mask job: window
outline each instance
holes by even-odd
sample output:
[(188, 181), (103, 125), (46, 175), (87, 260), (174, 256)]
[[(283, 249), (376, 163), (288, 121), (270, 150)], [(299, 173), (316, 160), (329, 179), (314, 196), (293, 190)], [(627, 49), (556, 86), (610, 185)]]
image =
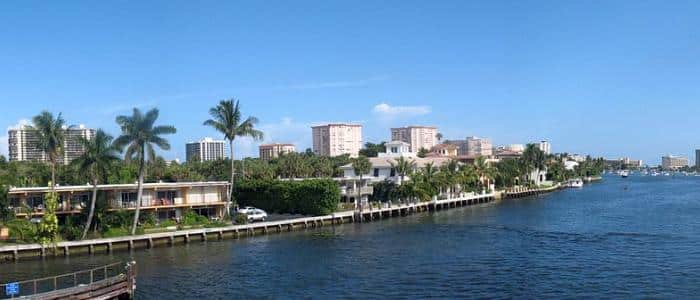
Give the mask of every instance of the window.
[(378, 168), (374, 168), (374, 177), (379, 177), (379, 170)]
[(394, 153), (398, 153), (398, 148), (396, 147), (391, 147), (391, 152)]
[(392, 177), (396, 176), (396, 172), (395, 168), (391, 168), (390, 172), (390, 176)]

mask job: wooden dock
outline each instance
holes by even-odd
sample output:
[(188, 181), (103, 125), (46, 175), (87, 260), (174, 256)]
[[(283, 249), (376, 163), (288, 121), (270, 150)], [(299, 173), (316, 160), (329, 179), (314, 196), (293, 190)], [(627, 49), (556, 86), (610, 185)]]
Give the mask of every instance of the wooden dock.
[(491, 202), (497, 198), (497, 193), (485, 193), (487, 194), (469, 195), (448, 199), (423, 202), (407, 203), (380, 208), (366, 208), (360, 211), (345, 211), (322, 216), (290, 219), (213, 228), (205, 228), (173, 231), (132, 236), (74, 241), (59, 242), (54, 245), (44, 246), (37, 244), (20, 244), (0, 247), (0, 260), (18, 260), (22, 258), (56, 256), (66, 256), (82, 254), (109, 253), (115, 250), (132, 250), (142, 248), (150, 248), (160, 245), (172, 245), (180, 243), (189, 243), (193, 241), (206, 241), (210, 239), (218, 239), (246, 237), (261, 234), (275, 233), (347, 223), (377, 220), (385, 218), (404, 216), (419, 212), (440, 210)]
[(552, 192), (561, 189), (563, 186), (560, 184), (556, 184), (550, 187), (540, 188), (530, 188), (524, 187), (512, 188), (505, 191), (504, 196), (506, 199), (513, 198), (517, 198), (533, 196), (541, 194), (546, 193)]
[[(0, 288), (9, 299), (40, 299), (44, 300), (63, 299), (132, 299), (136, 286), (136, 266), (134, 261), (127, 263), (119, 262), (91, 269), (54, 276), (36, 279), (0, 284)], [(12, 295), (7, 293), (13, 291)]]

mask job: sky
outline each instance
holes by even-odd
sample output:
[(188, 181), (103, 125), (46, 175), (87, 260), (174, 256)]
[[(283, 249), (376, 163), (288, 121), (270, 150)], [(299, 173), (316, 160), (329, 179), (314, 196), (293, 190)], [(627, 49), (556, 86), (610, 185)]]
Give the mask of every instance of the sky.
[[(179, 130), (169, 138), (173, 149), (162, 153), (163, 157), (185, 159), (185, 142), (221, 135), (201, 124), (208, 118), (208, 110), (222, 99), (239, 98), (244, 116), (256, 116), (268, 142), (292, 142), (301, 151), (311, 146), (311, 125), (327, 122), (361, 122), (365, 142), (380, 142), (390, 138), (390, 127), (410, 125), (435, 125), (446, 139), (462, 139), (468, 136), (488, 137), (497, 145), (549, 140), (554, 151), (618, 158), (626, 156), (657, 165), (662, 155), (673, 154), (691, 157), (700, 144), (697, 128), (700, 111), (700, 1), (339, 1), (1, 1), (0, 8), (0, 130), (26, 121), (43, 110), (59, 113), (71, 124), (83, 124), (119, 135), (116, 116), (130, 114), (132, 108), (160, 110), (159, 124), (172, 124)], [(235, 143), (235, 156), (257, 156), (258, 142), (243, 138)], [(7, 154), (7, 131), (0, 131), (0, 154)]]

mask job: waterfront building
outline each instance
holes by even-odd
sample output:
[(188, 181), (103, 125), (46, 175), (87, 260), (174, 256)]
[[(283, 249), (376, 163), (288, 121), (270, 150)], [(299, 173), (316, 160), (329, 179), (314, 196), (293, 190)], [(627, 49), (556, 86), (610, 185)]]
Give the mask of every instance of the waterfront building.
[(223, 159), (226, 157), (226, 142), (222, 140), (215, 140), (209, 137), (207, 137), (199, 141), (194, 142), (190, 142), (186, 144), (186, 162), (199, 161), (209, 161)]
[(295, 152), (295, 146), (292, 144), (285, 144), (276, 143), (272, 144), (265, 144), (259, 146), (259, 158), (262, 160), (270, 160), (278, 157), (283, 154)]
[(458, 148), (456, 145), (452, 144), (448, 144), (444, 143), (446, 144), (439, 144), (434, 147), (428, 155), (429, 156), (431, 156), (436, 157), (434, 156), (443, 157), (454, 157), (458, 156)]
[(676, 170), (688, 166), (688, 160), (686, 157), (674, 156), (672, 155), (662, 156), (662, 168), (665, 170)]
[(566, 160), (565, 162), (564, 160), (564, 165), (565, 169), (571, 171), (575, 170), (575, 168), (579, 166), (579, 162), (574, 160)]
[(313, 150), (316, 155), (333, 157), (341, 155), (348, 154), (352, 157), (357, 157), (362, 146), (362, 125), (357, 124), (337, 123), (315, 126), (312, 127)]
[[(416, 153), (411, 151), (409, 144), (401, 141), (393, 141), (386, 144), (386, 152), (378, 154), (378, 157), (372, 157), (368, 158), (372, 166), (369, 172), (362, 177), (371, 183), (389, 180), (401, 185), (400, 176), (393, 167), (397, 160), (402, 157), (405, 159), (414, 163), (414, 172), (422, 168), (431, 163), (436, 167), (442, 166), (450, 162), (454, 158), (448, 157), (427, 157), (423, 158), (417, 157)], [(344, 179), (357, 179), (360, 177), (355, 175), (352, 164), (348, 164), (340, 167), (343, 171)], [(408, 180), (408, 175), (403, 178)]]
[(481, 156), (488, 157), (492, 156), (493, 152), (493, 147), (491, 142), (489, 139), (476, 137), (467, 137), (466, 142), (467, 146), (465, 156)]
[[(48, 157), (38, 146), (38, 135), (25, 124), (16, 128), (12, 128), (8, 132), (9, 157), (10, 161), (47, 161)], [(63, 153), (58, 158), (58, 163), (67, 165), (73, 160), (84, 153), (84, 148), (80, 142), (80, 138), (91, 139), (95, 134), (95, 130), (87, 128), (83, 124), (76, 126), (64, 127), (64, 136)]]
[(520, 151), (514, 151), (498, 147), (493, 154), (494, 158), (498, 160), (507, 159), (513, 159), (520, 158), (524, 152)]
[(545, 153), (546, 154), (551, 154), (551, 145), (548, 141), (544, 140), (542, 142), (541, 140), (538, 144), (539, 149)]
[[(162, 220), (169, 219), (178, 220), (186, 209), (191, 209), (202, 215), (221, 218), (225, 212), (226, 196), (229, 182), (188, 182), (166, 183), (158, 183), (144, 183), (143, 188), (143, 195), (141, 201), (141, 212), (154, 212), (156, 217)], [(49, 187), (30, 187), (28, 188), (11, 188), (8, 194), (10, 199), (10, 208), (15, 212), (17, 217), (42, 217), (45, 210), (44, 202), (45, 196), (51, 191)], [(77, 215), (90, 204), (91, 195), (93, 187), (88, 185), (80, 186), (57, 186), (55, 190), (59, 197), (56, 215)], [(98, 191), (104, 195), (108, 205), (107, 211), (134, 210), (137, 202), (137, 183), (133, 184), (120, 184), (98, 185)]]
[(410, 144), (410, 148), (412, 152), (418, 152), (422, 149), (430, 150), (438, 144), (437, 137), (438, 131), (437, 127), (429, 126), (407, 126), (409, 127), (391, 128), (391, 141), (402, 141)]

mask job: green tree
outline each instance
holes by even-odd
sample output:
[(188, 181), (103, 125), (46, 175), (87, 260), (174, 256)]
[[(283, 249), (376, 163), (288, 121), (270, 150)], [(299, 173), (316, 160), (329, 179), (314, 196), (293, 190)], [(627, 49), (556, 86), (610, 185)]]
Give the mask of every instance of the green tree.
[(365, 143), (364, 148), (360, 150), (359, 154), (363, 156), (370, 157), (377, 157), (379, 152), (380, 153), (384, 152), (386, 147), (384, 142), (377, 144), (369, 142)]
[(533, 178), (529, 178), (531, 173), (536, 170), (538, 173), (546, 168), (546, 154), (535, 144), (528, 144), (520, 160), (522, 164), (522, 169), (524, 172), (526, 177), (531, 181), (533, 181)]
[(118, 150), (112, 143), (113, 137), (106, 133), (101, 129), (96, 131), (95, 136), (89, 139), (81, 137), (79, 141), (85, 151), (77, 158), (72, 162), (77, 168), (82, 173), (90, 174), (91, 182), (93, 186), (90, 207), (85, 227), (80, 239), (85, 239), (92, 224), (98, 192), (98, 186), (100, 179), (106, 177), (109, 167), (119, 160), (118, 154)]
[(4, 185), (0, 184), (0, 224), (5, 224), (14, 218), (14, 212), (9, 208), (11, 204), (10, 203), (8, 195), (8, 190)]
[(138, 185), (137, 200), (131, 232), (134, 236), (138, 224), (140, 209), (143, 192), (143, 185), (145, 173), (145, 167), (147, 160), (152, 160), (156, 157), (154, 145), (163, 150), (170, 150), (170, 143), (161, 135), (170, 134), (174, 134), (176, 131), (175, 127), (168, 125), (154, 125), (158, 118), (159, 114), (159, 110), (154, 108), (143, 114), (138, 108), (134, 108), (131, 116), (118, 116), (116, 119), (117, 124), (121, 127), (122, 133), (114, 142), (115, 147), (125, 152), (125, 159), (127, 162), (134, 161), (138, 161)]
[(361, 197), (361, 188), (363, 184), (363, 175), (369, 173), (372, 166), (368, 158), (363, 156), (359, 156), (353, 160), (352, 165), (355, 176), (359, 176), (359, 185), (357, 185), (357, 197), (355, 202), (355, 206), (361, 209), (361, 205), (360, 201)]
[(38, 229), (38, 240), (42, 245), (46, 245), (55, 242), (58, 234), (58, 220), (56, 214), (56, 209), (58, 205), (58, 197), (56, 193), (52, 191), (48, 193), (45, 197), (45, 209), (43, 217)]
[[(243, 121), (240, 109), (239, 101), (234, 99), (221, 100), (219, 104), (208, 111), (212, 119), (205, 120), (204, 125), (212, 127), (224, 135), (229, 142), (230, 149), (231, 177), (231, 184), (229, 194), (230, 196), (234, 185), (235, 176), (234, 155), (234, 140), (238, 137), (251, 137), (256, 140), (263, 140), (263, 132), (254, 128), (258, 121), (257, 117), (249, 117)], [(233, 202), (233, 198), (229, 196), (229, 207)], [(227, 209), (228, 214), (231, 209)], [(244, 167), (242, 167), (244, 172)]]
[(417, 154), (417, 156), (420, 158), (425, 158), (429, 152), (430, 151), (424, 148), (420, 148)]
[(60, 113), (55, 119), (53, 114), (47, 111), (43, 111), (38, 115), (32, 118), (32, 125), (28, 128), (35, 133), (37, 137), (37, 145), (45, 154), (51, 166), (51, 182), (50, 189), (54, 192), (56, 183), (56, 166), (59, 158), (63, 150), (64, 138), (64, 129), (65, 121)]
[(403, 157), (398, 157), (394, 162), (390, 162), (391, 167), (393, 168), (395, 172), (399, 177), (400, 180), (398, 184), (401, 185), (404, 181), (405, 177), (413, 172), (416, 166), (415, 160), (411, 159), (410, 160)]

